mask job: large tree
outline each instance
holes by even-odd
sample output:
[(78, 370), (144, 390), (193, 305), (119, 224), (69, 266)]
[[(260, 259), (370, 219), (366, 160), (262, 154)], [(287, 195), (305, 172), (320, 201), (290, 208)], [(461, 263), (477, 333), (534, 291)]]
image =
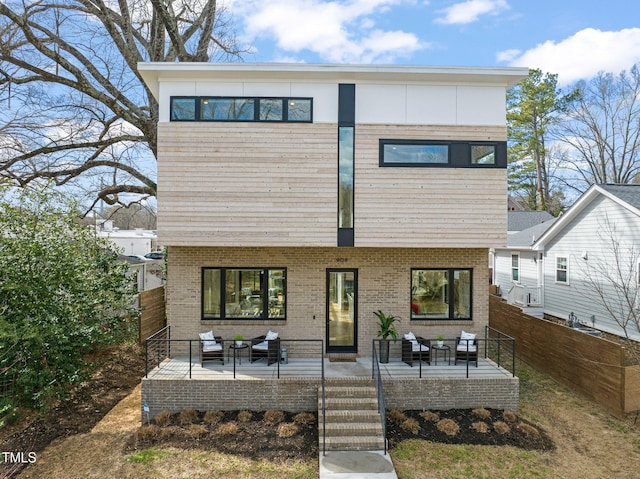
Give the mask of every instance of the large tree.
[(158, 105), (142, 81), (135, 66), (140, 61), (166, 62), (225, 61), (240, 55), (231, 27), (216, 0), (7, 0), (0, 2), (0, 152), (0, 176), (23, 186), (43, 178), (52, 180), (58, 185), (75, 185), (92, 191), (94, 201), (103, 201), (109, 204), (128, 203), (133, 196), (156, 196), (155, 157), (157, 146)]
[(617, 76), (610, 73), (601, 73), (591, 80), (578, 82), (577, 87), (578, 94), (568, 111), (567, 119), (562, 123), (561, 135), (567, 147), (567, 159), (583, 191), (593, 184), (604, 183), (637, 183), (640, 170), (640, 72), (637, 64), (628, 72), (623, 72)]
[(552, 149), (550, 140), (553, 126), (557, 124), (560, 118), (560, 114), (565, 108), (572, 95), (563, 95), (557, 86), (557, 74), (544, 73), (538, 69), (532, 69), (526, 78), (508, 91), (507, 98), (507, 113), (509, 148), (509, 169), (510, 189), (517, 192), (528, 204), (529, 208), (554, 212), (554, 196), (557, 204), (558, 192), (552, 182), (554, 170), (558, 163), (557, 150)]
[(0, 304), (0, 367), (10, 367), (8, 372), (16, 377), (18, 399), (25, 403), (38, 406), (45, 405), (55, 393), (64, 392), (67, 385), (81, 380), (85, 356), (96, 345), (123, 339), (134, 332), (132, 317), (138, 311), (133, 306), (134, 289), (127, 275), (128, 265), (117, 261), (117, 255), (109, 248), (107, 239), (97, 237), (95, 230), (79, 224), (77, 207), (49, 189), (35, 190), (0, 187)]

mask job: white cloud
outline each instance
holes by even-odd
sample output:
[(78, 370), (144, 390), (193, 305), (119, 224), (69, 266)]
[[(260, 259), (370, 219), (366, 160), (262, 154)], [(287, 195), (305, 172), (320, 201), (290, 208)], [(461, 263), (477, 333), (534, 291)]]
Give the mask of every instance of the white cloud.
[(475, 22), (483, 15), (489, 14), (494, 15), (510, 8), (506, 0), (467, 0), (467, 1), (455, 4), (438, 12), (445, 15), (436, 19), (434, 22), (444, 24), (466, 24)]
[(390, 61), (398, 57), (406, 56), (427, 46), (415, 34), (402, 31), (386, 31), (376, 28), (375, 16), (388, 11), (393, 6), (406, 0), (349, 0), (345, 1), (301, 0), (274, 0), (267, 2), (260, 0), (234, 0), (231, 5), (233, 13), (243, 17), (245, 30), (243, 40), (249, 44), (261, 38), (268, 38), (274, 41), (280, 50), (278, 56), (285, 56), (306, 50), (313, 52), (324, 60), (339, 63), (345, 62), (356, 63)]
[(580, 79), (587, 79), (591, 78), (601, 71), (617, 74), (623, 70), (629, 70), (632, 66), (640, 61), (640, 28), (631, 28), (618, 31), (603, 31), (592, 28), (588, 28), (578, 32), (572, 36), (559, 42), (547, 41), (527, 51), (514, 54), (513, 50), (498, 53), (498, 61), (505, 61), (511, 66), (523, 66), (531, 68), (538, 68), (545, 72), (558, 74), (558, 81), (560, 85), (570, 84)]

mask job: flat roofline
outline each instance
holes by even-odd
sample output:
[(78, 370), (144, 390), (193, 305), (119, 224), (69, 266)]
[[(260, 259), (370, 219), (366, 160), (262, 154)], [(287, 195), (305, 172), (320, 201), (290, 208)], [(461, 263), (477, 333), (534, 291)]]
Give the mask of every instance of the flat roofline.
[(142, 62), (138, 64), (138, 71), (154, 95), (158, 96), (158, 83), (162, 81), (219, 80), (275, 81), (280, 80), (352, 82), (373, 82), (378, 81), (393, 82), (499, 85), (509, 88), (528, 76), (529, 70), (524, 67), (483, 67), (437, 66), (383, 65), (308, 64), (302, 63), (206, 63)]

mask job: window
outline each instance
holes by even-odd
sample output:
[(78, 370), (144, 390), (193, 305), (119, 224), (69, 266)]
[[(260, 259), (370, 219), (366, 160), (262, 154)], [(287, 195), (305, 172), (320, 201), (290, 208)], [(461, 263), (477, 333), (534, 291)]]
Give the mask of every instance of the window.
[(389, 167), (475, 167), (506, 168), (506, 142), (478, 142), (456, 141), (414, 140), (391, 139), (379, 139), (379, 165)]
[(567, 257), (562, 257), (558, 256), (556, 259), (556, 282), (560, 283), (564, 283), (568, 284), (568, 261)]
[(519, 254), (512, 254), (511, 256), (511, 260), (512, 280), (518, 283), (519, 279)]
[(312, 122), (312, 98), (264, 98), (242, 97), (171, 97), (170, 106), (170, 121), (221, 121), (244, 122)]
[(286, 295), (286, 268), (202, 268), (202, 320), (219, 319), (285, 319)]
[(472, 292), (472, 269), (411, 269), (411, 286), (412, 290), (411, 301), (411, 320), (424, 320), (471, 319), (472, 304), (471, 300)]

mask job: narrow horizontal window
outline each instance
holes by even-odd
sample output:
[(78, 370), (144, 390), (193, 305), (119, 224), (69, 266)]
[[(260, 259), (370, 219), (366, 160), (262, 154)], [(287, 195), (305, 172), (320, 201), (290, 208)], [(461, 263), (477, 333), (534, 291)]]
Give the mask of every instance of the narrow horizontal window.
[(226, 320), (249, 319), (285, 319), (286, 301), (286, 269), (282, 268), (202, 268), (202, 320), (219, 319)]
[(385, 167), (450, 167), (459, 168), (472, 167), (506, 168), (506, 142), (480, 142), (424, 140), (388, 139), (379, 139), (379, 165)]
[(233, 122), (312, 122), (312, 98), (268, 98), (246, 97), (171, 97), (170, 106), (170, 121), (210, 121)]

